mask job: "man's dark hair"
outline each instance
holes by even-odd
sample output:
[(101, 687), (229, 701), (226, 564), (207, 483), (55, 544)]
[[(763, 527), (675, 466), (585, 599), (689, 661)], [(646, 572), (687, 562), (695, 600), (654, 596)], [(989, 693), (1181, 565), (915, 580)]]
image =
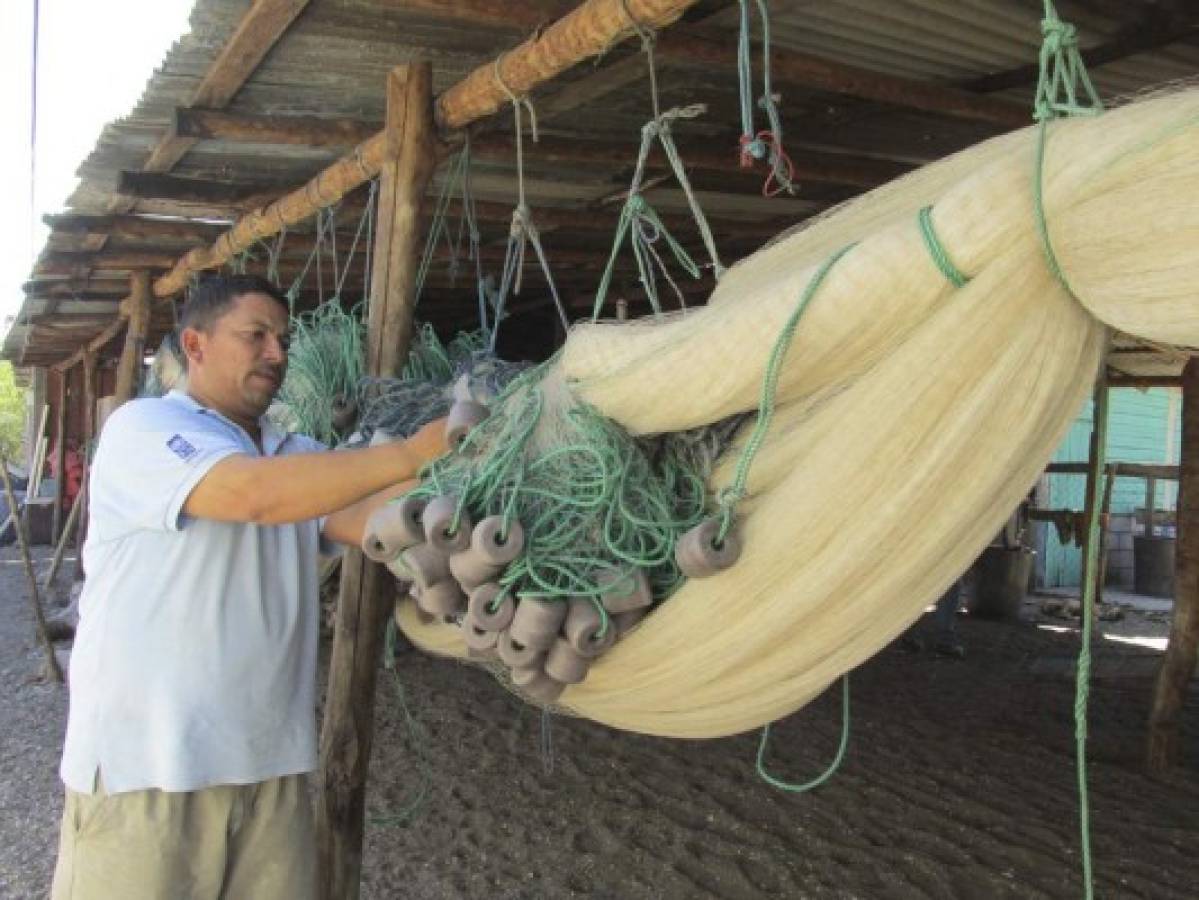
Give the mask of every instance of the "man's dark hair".
[(180, 315), (178, 330), (190, 327), (207, 333), (216, 321), (226, 312), (236, 297), (249, 293), (262, 293), (274, 299), (287, 311), (288, 307), (286, 296), (275, 284), (264, 278), (253, 275), (210, 275), (196, 282), (188, 292), (188, 297)]

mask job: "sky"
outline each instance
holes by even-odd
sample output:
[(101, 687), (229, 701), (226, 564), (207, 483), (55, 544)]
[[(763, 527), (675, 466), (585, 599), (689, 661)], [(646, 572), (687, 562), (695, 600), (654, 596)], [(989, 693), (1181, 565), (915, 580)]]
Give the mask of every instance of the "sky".
[[(20, 289), (45, 238), (42, 214), (60, 211), (77, 183), (75, 171), (94, 146), (104, 124), (129, 113), (174, 41), (186, 32), (191, 0), (0, 0), (0, 107), (6, 127), (0, 139), (0, 239), (0, 336), (8, 330), (8, 318), (17, 314), (23, 295)], [(38, 20), (37, 135), (31, 192), (31, 113), (35, 6)]]

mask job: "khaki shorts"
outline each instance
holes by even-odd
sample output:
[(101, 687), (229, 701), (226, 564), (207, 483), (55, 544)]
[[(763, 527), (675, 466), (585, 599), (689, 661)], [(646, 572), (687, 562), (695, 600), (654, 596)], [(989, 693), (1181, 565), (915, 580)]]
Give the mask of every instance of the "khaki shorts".
[(136, 791), (108, 796), (100, 789), (90, 796), (67, 789), (52, 900), (306, 900), (316, 897), (315, 848), (311, 808), (305, 775), (294, 775), (243, 786), (218, 786), (191, 792)]

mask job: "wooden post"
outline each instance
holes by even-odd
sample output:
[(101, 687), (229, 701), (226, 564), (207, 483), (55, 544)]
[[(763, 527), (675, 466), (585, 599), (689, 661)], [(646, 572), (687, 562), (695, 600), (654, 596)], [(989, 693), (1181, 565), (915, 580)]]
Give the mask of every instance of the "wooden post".
[(57, 543), (48, 572), (43, 583), (43, 590), (50, 591), (65, 554), (65, 549), (70, 537), (78, 522), (81, 505), (80, 501), (84, 492), (83, 490), (72, 507)]
[(75, 542), (76, 556), (71, 582), (78, 580), (83, 576), (82, 549), (87, 534), (88, 522), (90, 464), (96, 438), (97, 367), (98, 355), (96, 351), (85, 350), (82, 360), (84, 377), (83, 462), (82, 486), (77, 502), (81, 507)]
[(1145, 510), (1145, 537), (1150, 538), (1154, 537), (1154, 517), (1157, 479), (1150, 475), (1145, 480), (1145, 502), (1144, 506)]
[[(1095, 387), (1093, 407), (1093, 424), (1090, 438), (1086, 477), (1084, 513), (1084, 522), (1090, 522), (1092, 514), (1092, 500), (1096, 495), (1096, 486), (1101, 474), (1099, 463), (1100, 451), (1107, 449), (1099, 444), (1102, 438), (1100, 424), (1105, 417), (1109, 398), (1109, 390), (1102, 371)], [(1082, 560), (1082, 569), (1080, 583), (1080, 615), (1081, 604), (1085, 599), (1088, 579), (1102, 577), (1102, 567), (1097, 574), (1091, 571), (1087, 565), (1087, 559), (1085, 551)], [(1102, 553), (1097, 553), (1097, 562)], [(1084, 536), (1084, 552), (1086, 545)]]
[(51, 545), (57, 540), (61, 524), (65, 495), (65, 440), (66, 436), (69, 371), (59, 372), (59, 389), (57, 393), (56, 425), (55, 436), (55, 490), (50, 537)]
[(1186, 364), (1183, 374), (1182, 444), (1176, 525), (1175, 599), (1169, 640), (1157, 677), (1150, 716), (1147, 755), (1147, 766), (1151, 772), (1160, 773), (1180, 763), (1179, 721), (1189, 683), (1195, 671), (1199, 644), (1199, 360), (1193, 357)]
[(1094, 574), (1094, 601), (1096, 608), (1102, 607), (1104, 586), (1109, 555), (1108, 546), (1111, 501), (1118, 470), (1118, 464), (1108, 464), (1105, 468), (1105, 479), (1099, 518), (1099, 545), (1097, 557), (1097, 570)]
[(118, 365), (116, 386), (114, 390), (116, 407), (135, 397), (139, 385), (139, 376), (144, 356), (144, 349), (150, 318), (152, 296), (150, 274), (148, 270), (138, 270), (131, 277), (131, 295), (121, 303), (121, 313), (128, 323), (122, 353)]
[[(366, 778), (373, 736), (373, 704), (383, 628), (395, 600), (394, 580), (383, 566), (370, 561), (355, 547), (344, 554), (325, 715), (321, 735), (317, 830), (320, 895), (328, 900), (354, 900), (359, 896)], [(375, 376), (394, 376), (402, 369), (411, 335), (420, 234), (420, 207), (435, 164), (431, 66), (426, 62), (398, 67), (389, 74), (387, 90), (387, 132), (391, 156), (382, 168), (369, 316), (368, 369)]]

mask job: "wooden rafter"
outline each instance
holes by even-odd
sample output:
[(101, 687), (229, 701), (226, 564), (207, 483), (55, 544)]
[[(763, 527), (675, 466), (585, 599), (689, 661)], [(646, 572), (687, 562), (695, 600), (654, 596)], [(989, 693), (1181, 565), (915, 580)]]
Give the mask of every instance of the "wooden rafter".
[[(1199, 16), (1194, 13), (1182, 16), (1161, 10), (1147, 10), (1145, 20), (1122, 29), (1107, 41), (1081, 50), (1083, 60), (1089, 70), (1199, 36)], [(966, 90), (979, 93), (991, 93), (1035, 84), (1039, 75), (1039, 65), (1033, 63), (963, 81), (959, 86)]]
[[(191, 99), (191, 105), (219, 109), (230, 102), (299, 14), (308, 5), (308, 0), (255, 0), (201, 81)], [(151, 152), (144, 166), (145, 171), (163, 173), (170, 171), (195, 143), (195, 139), (168, 131)]]

